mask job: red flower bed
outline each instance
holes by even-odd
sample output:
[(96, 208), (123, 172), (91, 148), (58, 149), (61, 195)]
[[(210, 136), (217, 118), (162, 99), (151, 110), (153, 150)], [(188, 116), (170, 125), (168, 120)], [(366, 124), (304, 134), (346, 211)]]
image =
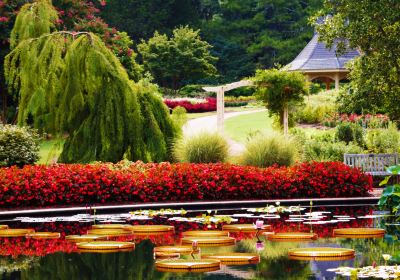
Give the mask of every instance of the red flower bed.
[(176, 107), (181, 106), (179, 107), (184, 107), (188, 113), (198, 113), (205, 112), (216, 111), (216, 98), (206, 98), (205, 102), (197, 103), (193, 103), (187, 100), (176, 100), (168, 99), (164, 100), (164, 102), (169, 108), (173, 109)]
[(339, 162), (303, 163), (290, 168), (280, 167), (261, 168), (223, 164), (186, 164), (154, 163), (146, 164), (139, 162), (127, 166), (106, 164), (82, 165), (78, 164), (45, 166), (41, 165), (27, 166), (21, 169), (14, 167), (0, 169), (0, 207), (4, 208), (49, 206), (60, 205), (74, 205), (138, 202), (218, 200), (305, 198), (336, 197), (347, 197), (368, 196), (368, 192), (372, 187), (371, 177), (364, 174), (359, 170), (351, 168)]
[(334, 127), (338, 125), (339, 124), (346, 122), (357, 123), (364, 127), (373, 128), (386, 128), (388, 125), (390, 120), (388, 116), (381, 114), (372, 115), (370, 114), (359, 115), (355, 114), (337, 114), (337, 113), (332, 116), (325, 119), (324, 122), (325, 125), (330, 127)]

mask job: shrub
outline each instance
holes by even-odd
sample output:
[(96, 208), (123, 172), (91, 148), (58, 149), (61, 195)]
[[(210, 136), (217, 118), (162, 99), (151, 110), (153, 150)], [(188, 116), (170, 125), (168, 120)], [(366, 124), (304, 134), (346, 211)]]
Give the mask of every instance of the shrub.
[(20, 127), (12, 125), (0, 125), (0, 166), (9, 166), (13, 165), (22, 166), (26, 164), (31, 164), (37, 161), (39, 157), (38, 155), (39, 149), (39, 141), (40, 139), (36, 131), (25, 127)]
[(217, 133), (204, 132), (190, 137), (182, 138), (175, 143), (174, 148), (174, 154), (176, 159), (181, 162), (196, 163), (212, 163), (223, 162), (227, 160), (229, 148), (227, 141), (220, 135)]
[(303, 161), (343, 161), (344, 153), (354, 153), (356, 154), (363, 153), (363, 149), (357, 145), (351, 144), (347, 144), (344, 142), (334, 142), (322, 141), (314, 139), (306, 141), (303, 147)]
[(369, 152), (374, 153), (395, 153), (399, 151), (400, 143), (400, 136), (398, 130), (394, 124), (390, 124), (388, 129), (375, 129), (367, 131), (366, 141), (366, 145)]
[(224, 104), (226, 108), (227, 107), (242, 107), (248, 105), (248, 102), (244, 101), (234, 101), (226, 102), (226, 100)]
[(186, 108), (179, 106), (173, 109), (171, 117), (175, 123), (179, 128), (183, 126), (187, 121), (188, 120)]
[(280, 134), (266, 135), (260, 134), (251, 139), (246, 146), (246, 150), (242, 156), (242, 163), (245, 165), (249, 165), (261, 167), (267, 167), (276, 164), (280, 166), (289, 166), (294, 163), (297, 152), (296, 145), (293, 139), (284, 136)]
[(347, 166), (339, 162), (329, 162), (323, 163), (304, 163), (291, 167), (271, 167), (265, 169), (227, 164), (203, 164), (137, 163), (122, 167), (115, 165), (98, 164), (94, 165), (70, 164), (25, 166), (21, 170), (15, 167), (5, 168), (0, 168), (0, 208), (55, 206), (60, 205), (78, 205), (106, 203), (141, 203), (163, 201), (203, 201), (250, 199), (314, 198), (321, 197), (346, 197), (367, 196), (372, 187), (371, 177), (364, 174), (359, 170)]
[(205, 91), (203, 89), (204, 85), (190, 84), (192, 85), (187, 85), (179, 89), (179, 95), (187, 97), (196, 97), (200, 96), (205, 95)]
[(364, 133), (363, 129), (359, 124), (355, 123), (344, 122), (344, 123), (339, 124), (336, 128), (336, 136), (339, 141), (343, 141), (347, 144), (351, 142), (355, 142), (359, 145), (364, 145)]
[(314, 106), (306, 105), (306, 106), (302, 108), (297, 110), (294, 115), (296, 122), (300, 123), (313, 124), (322, 123), (326, 118), (326, 117), (334, 112), (334, 107), (332, 106), (322, 105)]
[(363, 115), (351, 114), (338, 114), (336, 113), (324, 119), (324, 125), (331, 127), (336, 127), (338, 124), (346, 122), (357, 123), (363, 127), (368, 128), (387, 128), (390, 121), (389, 117), (387, 115), (379, 114), (374, 115), (368, 114)]
[(188, 100), (184, 100), (178, 99), (180, 100), (168, 99), (164, 100), (164, 102), (169, 108), (174, 109), (174, 108), (179, 106), (185, 108), (188, 113), (198, 113), (205, 112), (216, 111), (216, 98), (213, 98), (209, 97), (211, 98), (206, 98), (204, 102), (194, 103), (193, 103)]

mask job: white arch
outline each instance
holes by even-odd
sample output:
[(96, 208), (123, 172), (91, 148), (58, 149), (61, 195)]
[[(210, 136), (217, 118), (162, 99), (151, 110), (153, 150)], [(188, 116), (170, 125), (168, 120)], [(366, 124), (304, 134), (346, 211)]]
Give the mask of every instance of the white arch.
[(253, 82), (249, 80), (243, 80), (241, 81), (223, 85), (222, 86), (208, 87), (203, 87), (203, 89), (207, 92), (213, 92), (217, 93), (217, 128), (219, 133), (223, 134), (224, 132), (224, 92), (229, 91), (240, 87), (251, 86), (253, 85)]

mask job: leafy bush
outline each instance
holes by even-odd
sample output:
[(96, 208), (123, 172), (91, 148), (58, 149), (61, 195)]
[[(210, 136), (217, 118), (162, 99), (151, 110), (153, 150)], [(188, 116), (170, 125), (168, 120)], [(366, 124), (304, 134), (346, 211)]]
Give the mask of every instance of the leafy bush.
[(311, 139), (306, 142), (303, 147), (303, 161), (343, 161), (343, 157), (345, 153), (354, 153), (356, 154), (363, 153), (363, 149), (357, 145), (351, 144), (347, 144), (344, 142), (337, 142), (323, 141), (315, 139)]
[(236, 97), (232, 96), (225, 96), (224, 99), (225, 102), (247, 102), (254, 101), (257, 99), (253, 96), (240, 96)]
[(267, 135), (259, 134), (249, 141), (246, 146), (246, 150), (242, 156), (242, 160), (241, 160), (244, 165), (249, 165), (261, 167), (267, 167), (276, 164), (280, 166), (290, 166), (294, 164), (297, 153), (297, 147), (293, 139), (284, 136), (280, 134)]
[(390, 184), (389, 182), (391, 178), (391, 177), (396, 176), (395, 177), (399, 176), (400, 172), (400, 165), (396, 165), (394, 166), (390, 166), (387, 170), (391, 175), (392, 176), (387, 176), (380, 184), (380, 186), (385, 185), (387, 185), (386, 186), (378, 203), (378, 205), (380, 209), (387, 210), (391, 211), (396, 217), (397, 218), (399, 214), (400, 208), (400, 184), (396, 183), (394, 184)]
[(296, 122), (300, 123), (313, 124), (321, 123), (327, 118), (325, 117), (331, 114), (334, 113), (334, 108), (333, 106), (323, 105), (314, 106), (306, 105), (306, 106), (302, 108), (297, 110), (294, 115)]
[(400, 143), (400, 136), (398, 130), (394, 124), (390, 124), (388, 129), (375, 129), (367, 131), (366, 140), (366, 145), (369, 152), (374, 153), (395, 153), (399, 151)]
[(171, 117), (175, 123), (179, 128), (183, 126), (187, 121), (188, 120), (186, 108), (179, 106), (173, 109)]
[(253, 95), (255, 91), (254, 87), (241, 87), (234, 89), (225, 93), (226, 96), (233, 96), (237, 97), (242, 96), (249, 96), (249, 97)]
[(204, 85), (190, 84), (192, 85), (187, 85), (179, 89), (179, 95), (187, 97), (197, 97), (201, 96), (206, 95), (205, 91), (203, 89)]
[(242, 107), (248, 105), (248, 102), (244, 101), (236, 101), (226, 102), (225, 100), (225, 107)]
[(21, 169), (15, 167), (7, 168), (0, 168), (0, 201), (0, 208), (31, 207), (38, 207), (60, 205), (79, 205), (105, 203), (123, 203), (173, 201), (205, 201), (251, 199), (317, 198), (322, 197), (349, 197), (366, 196), (372, 188), (371, 177), (364, 174), (359, 170), (347, 166), (340, 162), (312, 163), (304, 163), (291, 167), (272, 167), (264, 169), (246, 166), (239, 166), (228, 164), (187, 164), (153, 163), (145, 164), (138, 162), (124, 167), (106, 164), (86, 165), (81, 164), (37, 165), (28, 165)]
[(216, 103), (217, 102), (216, 98), (212, 98), (210, 97), (205, 99), (205, 102), (193, 103), (188, 100), (184, 100), (180, 99), (176, 100), (172, 99), (165, 99), (164, 102), (169, 108), (174, 109), (174, 108), (179, 106), (185, 108), (188, 113), (197, 113), (215, 111), (217, 106)]
[(182, 138), (175, 143), (174, 148), (174, 154), (176, 159), (181, 162), (196, 163), (212, 163), (223, 162), (227, 160), (229, 148), (227, 141), (220, 135), (217, 133), (204, 132), (187, 138)]
[(31, 164), (37, 161), (39, 157), (38, 155), (39, 149), (39, 137), (36, 131), (25, 127), (20, 127), (12, 125), (0, 125), (0, 166), (11, 166), (13, 165), (22, 166), (26, 164)]
[(351, 142), (354, 142), (361, 146), (364, 145), (364, 133), (363, 129), (359, 124), (355, 123), (344, 122), (344, 123), (339, 124), (336, 128), (336, 136), (339, 141), (343, 141), (347, 144)]

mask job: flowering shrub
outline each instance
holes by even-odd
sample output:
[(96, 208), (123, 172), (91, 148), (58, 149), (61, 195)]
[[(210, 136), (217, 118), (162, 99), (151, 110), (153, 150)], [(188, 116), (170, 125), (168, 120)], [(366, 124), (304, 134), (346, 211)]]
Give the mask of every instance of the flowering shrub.
[(0, 207), (4, 208), (42, 206), (99, 204), (104, 203), (146, 202), (167, 201), (182, 201), (248, 199), (295, 198), (326, 197), (344, 197), (367, 196), (372, 186), (371, 177), (364, 174), (359, 170), (351, 168), (339, 162), (321, 162), (303, 163), (290, 168), (282, 167), (270, 167), (265, 169), (248, 166), (239, 166), (228, 164), (184, 164), (156, 163), (146, 164), (138, 162), (133, 164), (123, 165), (109, 165), (105, 164), (85, 165), (78, 164), (45, 166), (41, 165), (27, 166), (21, 169), (14, 167), (0, 169)]
[[(216, 102), (217, 104), (217, 99), (213, 97), (207, 97), (209, 98), (201, 99), (200, 101), (192, 98), (190, 99), (184, 99), (180, 98), (176, 99), (165, 99), (164, 102), (169, 108), (173, 109), (179, 106), (185, 108), (188, 113), (198, 113), (205, 112), (216, 111), (217, 107)], [(238, 107), (245, 106), (249, 103), (247, 101), (237, 100), (229, 100), (225, 100), (225, 107)]]
[(386, 128), (388, 125), (390, 120), (388, 116), (381, 114), (374, 115), (368, 114), (363, 115), (351, 114), (334, 114), (334, 115), (324, 120), (324, 125), (331, 127), (335, 127), (339, 124), (346, 122), (357, 123), (364, 127), (369, 128)]
[(169, 108), (173, 109), (178, 106), (185, 108), (188, 113), (198, 113), (205, 112), (216, 111), (216, 98), (210, 98), (205, 98), (204, 102), (193, 102), (189, 100), (180, 99), (176, 100), (172, 99), (168, 99), (164, 100), (164, 102)]

